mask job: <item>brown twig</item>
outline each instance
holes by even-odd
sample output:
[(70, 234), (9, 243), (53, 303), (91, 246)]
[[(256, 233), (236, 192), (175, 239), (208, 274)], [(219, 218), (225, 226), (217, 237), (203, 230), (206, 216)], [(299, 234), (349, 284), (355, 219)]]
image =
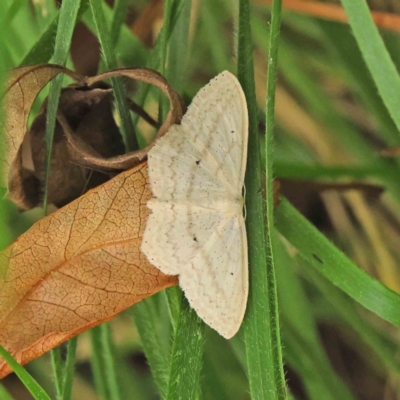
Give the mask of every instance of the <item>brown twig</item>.
[[(347, 23), (348, 19), (347, 15), (342, 7), (334, 4), (321, 3), (316, 1), (292, 0), (283, 0), (283, 8), (286, 10), (290, 10), (328, 20)], [(400, 15), (389, 13), (372, 11), (371, 14), (376, 25), (381, 28), (390, 30), (400, 32)], [(257, 3), (272, 4), (272, 0), (253, 0)]]

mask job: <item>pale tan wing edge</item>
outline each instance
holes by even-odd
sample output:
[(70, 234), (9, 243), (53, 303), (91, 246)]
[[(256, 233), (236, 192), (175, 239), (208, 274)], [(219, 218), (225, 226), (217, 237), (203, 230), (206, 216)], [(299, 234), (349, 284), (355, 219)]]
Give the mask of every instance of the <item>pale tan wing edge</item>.
[(191, 306), (203, 321), (225, 338), (229, 339), (235, 335), (239, 329), (244, 317), (248, 295), (248, 264), (247, 241), (244, 219), (241, 215), (226, 221), (218, 227), (219, 238), (214, 236), (210, 242), (204, 248), (180, 273), (179, 282)]

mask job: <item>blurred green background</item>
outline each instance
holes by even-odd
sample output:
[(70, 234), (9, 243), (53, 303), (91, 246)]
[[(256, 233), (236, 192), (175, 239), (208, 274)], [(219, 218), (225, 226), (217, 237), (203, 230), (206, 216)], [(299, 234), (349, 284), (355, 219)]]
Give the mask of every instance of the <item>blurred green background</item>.
[[(380, 96), (349, 25), (335, 20), (335, 16), (328, 8), (324, 20), (284, 8), (280, 38), (274, 154), (274, 172), (281, 185), (281, 191), (313, 224), (362, 269), (395, 291), (400, 289), (399, 261), (400, 219), (400, 170), (397, 159), (380, 157), (379, 150), (400, 144), (399, 132)], [(400, 399), (399, 330), (360, 306), (309, 265), (283, 238), (276, 247), (275, 262), (279, 300), (281, 332), (287, 384), (293, 399), (342, 399), (389, 400)], [(199, 89), (222, 70), (237, 72), (238, 3), (227, 0), (187, 0), (175, 15), (168, 44), (166, 77), (188, 104)], [(2, 0), (0, 12), (0, 56), (2, 72), (20, 65), (38, 64), (52, 61), (59, 8), (58, 2), (50, 0)], [(154, 66), (157, 38), (163, 24), (164, 2), (159, 0), (108, 0), (102, 5), (111, 34), (118, 66)], [(201, 374), (199, 399), (250, 399), (243, 331), (228, 342), (206, 327), (206, 342)], [(144, 354), (142, 342), (134, 323), (134, 306), (111, 321), (103, 334), (110, 334), (119, 399), (156, 399), (160, 397)], [(107, 69), (97, 38), (97, 32), (90, 6), (83, 0), (72, 39), (67, 66), (84, 75), (93, 75)], [(254, 65), (260, 140), (264, 138), (270, 7), (261, 1), (250, 2)], [(100, 399), (98, 384), (93, 375), (92, 347), (94, 342), (88, 332), (79, 335), (72, 399)], [(20, 214), (15, 205), (5, 199), (0, 201), (0, 244), (3, 249), (43, 216), (43, 210), (38, 208)], [(168, 355), (172, 351), (171, 326), (164, 292), (145, 301), (153, 314), (160, 351)], [(53, 399), (56, 395), (48, 353), (26, 367)], [(399, 30), (380, 29), (381, 36), (398, 71), (400, 65)], [(14, 399), (23, 400), (32, 398), (14, 374), (0, 382)], [(367, 2), (373, 11), (400, 15), (400, 3), (393, 0), (375, 0)], [(146, 109), (157, 119), (159, 96), (151, 90), (144, 103)], [(155, 131), (139, 121), (137, 128), (140, 144), (148, 143)], [(144, 87), (125, 82), (130, 96), (140, 102), (144, 99)], [(33, 107), (31, 121), (47, 94), (46, 88)], [(378, 197), (366, 184), (380, 186), (385, 191)]]

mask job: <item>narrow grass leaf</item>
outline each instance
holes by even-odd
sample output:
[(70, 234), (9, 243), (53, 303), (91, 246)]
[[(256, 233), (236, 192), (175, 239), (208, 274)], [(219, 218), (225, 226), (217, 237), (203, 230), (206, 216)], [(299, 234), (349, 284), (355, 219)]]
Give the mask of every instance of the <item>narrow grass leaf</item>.
[[(57, 12), (52, 21), (43, 33), (36, 43), (29, 51), (21, 62), (20, 66), (41, 64), (42, 63), (48, 63), (52, 56), (53, 56), (57, 31), (59, 16), (59, 12)], [(78, 19), (85, 13), (89, 6), (88, 0), (81, 1), (81, 3), (77, 19)]]
[(204, 324), (198, 317), (195, 311), (191, 309), (186, 298), (182, 297), (181, 311), (179, 316), (172, 351), (169, 375), (167, 398), (169, 400), (195, 399), (198, 394), (200, 388), (199, 384), (202, 359), (204, 348)]
[(62, 400), (62, 389), (63, 371), (63, 367), (60, 348), (56, 348), (52, 350), (51, 350), (50, 354), (51, 358), (51, 362), (54, 375), (54, 380), (56, 396), (58, 400)]
[[(125, 89), (122, 80), (117, 78), (111, 78), (111, 82), (113, 89), (116, 102), (116, 106), (121, 120), (122, 133), (127, 151), (137, 150), (139, 148), (128, 106), (127, 106)], [(90, 0), (90, 3), (97, 30), (98, 38), (100, 42), (104, 60), (107, 70), (115, 69), (118, 67), (115, 55), (114, 48), (104, 14), (102, 0)]]
[(281, 351), (279, 341), (277, 342), (277, 332), (272, 330), (277, 328), (276, 301), (275, 282), (266, 281), (275, 278), (270, 262), (271, 248), (264, 223), (266, 215), (261, 192), (262, 184), (262, 175), (257, 117), (257, 111), (252, 54), (252, 42), (250, 24), (250, 9), (248, 0), (240, 0), (239, 5), (238, 64), (238, 76), (246, 96), (249, 115), (249, 127), (248, 162), (245, 180), (246, 192), (246, 208), (247, 212), (246, 221), (249, 251), (250, 285), (248, 304), (245, 320), (245, 336), (248, 370), (251, 396), (255, 399), (271, 399), (286, 398), (285, 391), (280, 372), (282, 361), (278, 359)]
[[(80, 0), (65, 0), (61, 6), (55, 43), (53, 59), (54, 63), (65, 66), (68, 54), (80, 4)], [(49, 181), (51, 157), (56, 117), (63, 78), (62, 73), (51, 82), (48, 100), (48, 105), (46, 119), (46, 132), (45, 136), (46, 142), (46, 154), (44, 201), (44, 210), (47, 215), (48, 180)]]
[(18, 362), (0, 345), (0, 354), (6, 361), (11, 367), (16, 374), (27, 389), (32, 395), (36, 400), (51, 400), (50, 398), (37, 382)]
[(120, 35), (121, 29), (125, 22), (126, 15), (130, 4), (131, 4), (131, 0), (116, 0), (113, 9), (113, 15), (111, 27), (110, 32), (110, 39), (112, 46), (115, 46), (117, 43)]
[[(150, 51), (146, 48), (137, 36), (136, 37), (127, 25), (123, 24), (119, 28), (119, 36), (114, 48), (114, 52), (117, 56), (117, 62), (121, 62), (123, 66), (138, 66), (142, 67), (146, 65), (146, 61)], [(87, 12), (82, 15), (82, 21), (91, 32), (95, 35), (97, 35), (97, 29), (92, 12)], [(112, 26), (115, 15), (112, 8), (105, 2), (102, 8), (107, 26)]]
[(65, 400), (70, 400), (72, 393), (72, 388), (74, 373), (74, 368), (75, 364), (76, 354), (77, 343), (78, 337), (73, 337), (75, 338), (70, 339), (67, 345), (67, 357), (65, 363), (63, 374), (62, 399)]
[[(175, 1), (169, 0), (165, 2), (164, 11), (164, 22), (161, 30), (157, 38), (155, 45), (148, 58), (146, 66), (149, 68), (157, 70), (161, 73), (163, 73), (163, 69), (162, 65), (165, 65), (165, 58), (167, 54), (166, 46), (168, 45), (168, 41), (181, 14), (185, 4), (188, 0), (177, 0)], [(137, 95), (136, 101), (139, 105), (143, 105), (150, 89), (150, 85), (146, 85)], [(135, 125), (137, 124), (139, 117), (137, 114), (133, 119)], [(166, 17), (170, 22), (165, 23)]]
[(367, 4), (366, 0), (342, 0), (343, 6), (349, 19), (349, 22), (362, 54), (374, 80), (380, 94), (393, 119), (396, 124), (398, 131), (400, 131), (400, 76), (389, 54), (374, 22)]
[(276, 227), (280, 232), (299, 252), (305, 260), (335, 285), (366, 308), (396, 326), (400, 328), (400, 296), (375, 279), (371, 277), (363, 270), (357, 266), (350, 260), (321, 233), (286, 200), (282, 200), (275, 212)]
[(0, 384), (0, 398), (3, 400), (14, 400), (13, 398), (6, 389), (5, 387)]
[(159, 392), (162, 398), (166, 398), (168, 379), (168, 369), (169, 367), (167, 357), (162, 348), (157, 333), (156, 323), (155, 319), (157, 315), (157, 310), (152, 306), (153, 298), (149, 298), (142, 301), (131, 308), (135, 323), (138, 330), (146, 357)]
[(48, 62), (53, 55), (54, 51), (55, 41), (56, 36), (59, 17), (59, 13), (57, 13), (53, 20), (34, 46), (30, 50), (23, 59), (19, 66), (34, 65)]
[(266, 204), (265, 202), (267, 223), (266, 227), (267, 261), (267, 280), (270, 309), (269, 327), (272, 341), (271, 346), (271, 351), (273, 354), (274, 374), (274, 378), (276, 382), (277, 399), (286, 399), (286, 389), (283, 365), (283, 360), (279, 321), (278, 299), (275, 268), (274, 245), (273, 238), (275, 234), (274, 219), (273, 151), (274, 143), (275, 115), (275, 95), (278, 64), (278, 52), (280, 32), (282, 0), (273, 0), (271, 15), (271, 23), (269, 39), (269, 50), (268, 59), (267, 82), (266, 119), (266, 134), (265, 147), (266, 167), (265, 171), (266, 175)]
[(348, 297), (314, 269), (310, 269), (307, 261), (299, 257), (295, 257), (306, 272), (306, 275), (311, 281), (320, 291), (326, 300), (332, 307), (338, 318), (343, 320), (343, 322), (354, 330), (362, 341), (377, 355), (381, 362), (389, 371), (393, 370), (400, 375), (400, 364), (397, 358), (396, 353), (397, 344), (384, 337), (377, 331), (375, 327), (362, 317), (353, 300)]
[(99, 329), (101, 342), (102, 354), (103, 359), (104, 357), (104, 363), (106, 382), (111, 399), (116, 400), (122, 400), (117, 375), (117, 367), (115, 362), (114, 347), (113, 349), (114, 344), (112, 340), (111, 331), (110, 325), (107, 323), (99, 325)]
[(101, 399), (109, 399), (110, 397), (107, 385), (106, 372), (104, 367), (102, 342), (100, 326), (90, 329), (89, 333), (90, 337), (92, 354), (91, 357), (91, 364), (93, 376), (97, 394), (99, 395)]
[[(276, 271), (279, 289), (279, 301), (285, 353), (285, 357), (292, 352), (286, 352), (288, 346), (297, 355), (286, 359), (296, 370), (307, 387), (307, 380), (315, 384), (318, 379), (319, 393), (319, 398), (330, 399), (355, 400), (350, 391), (333, 369), (321, 343), (313, 311), (312, 305), (308, 299), (302, 283), (294, 271), (295, 261), (290, 256), (282, 241), (274, 236), (274, 245), (276, 262), (279, 266)], [(319, 371), (318, 375), (309, 374), (310, 370)], [(308, 364), (307, 368), (299, 367), (299, 363)], [(302, 355), (303, 351), (307, 353)]]

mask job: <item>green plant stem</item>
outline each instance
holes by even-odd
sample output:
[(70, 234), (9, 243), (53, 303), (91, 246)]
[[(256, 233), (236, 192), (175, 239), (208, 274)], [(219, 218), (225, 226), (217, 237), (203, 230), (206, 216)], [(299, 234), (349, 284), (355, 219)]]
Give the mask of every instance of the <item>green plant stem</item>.
[(274, 244), (273, 236), (275, 235), (274, 220), (273, 152), (274, 142), (275, 116), (275, 96), (278, 62), (278, 54), (280, 31), (282, 0), (273, 0), (271, 15), (271, 23), (269, 39), (268, 67), (267, 74), (266, 128), (266, 139), (265, 146), (266, 168), (266, 204), (265, 202), (267, 221), (266, 232), (267, 242), (269, 246), (267, 249), (267, 280), (269, 300), (271, 310), (270, 323), (269, 327), (272, 341), (272, 346), (271, 350), (275, 369), (274, 374), (276, 382), (277, 399), (286, 399), (286, 389), (283, 365), (282, 344), (281, 344), (279, 320), (278, 299), (275, 269)]
[(198, 317), (196, 313), (190, 306), (186, 298), (182, 296), (181, 310), (177, 324), (171, 358), (167, 398), (169, 400), (194, 400), (198, 394), (199, 390), (200, 372), (202, 364), (202, 357), (204, 350), (204, 324)]
[(99, 326), (100, 335), (102, 347), (102, 355), (104, 359), (104, 366), (106, 371), (105, 376), (111, 399), (116, 400), (122, 400), (119, 387), (117, 376), (117, 369), (115, 364), (115, 360), (112, 337), (111, 336), (111, 329), (109, 323), (104, 323)]
[(63, 388), (62, 384), (63, 376), (63, 369), (60, 349), (58, 347), (50, 351), (51, 359), (51, 361), (54, 377), (55, 384), (56, 394), (57, 399), (60, 400), (62, 399), (62, 394)]
[(0, 345), (0, 355), (10, 366), (21, 381), (29, 392), (31, 393), (35, 400), (51, 400), (50, 398), (37, 382), (17, 361)]
[(67, 357), (65, 363), (63, 374), (62, 397), (63, 400), (70, 400), (72, 392), (72, 387), (74, 374), (74, 370), (76, 355), (77, 341), (78, 337), (73, 337), (75, 338), (70, 339), (67, 345)]
[(366, 308), (396, 326), (400, 328), (400, 296), (396, 293), (378, 281), (371, 277), (367, 273), (352, 262), (289, 203), (286, 199), (282, 199), (280, 204), (275, 212), (276, 227), (280, 232), (299, 252), (304, 259), (336, 286)]
[(366, 0), (342, 0), (343, 6), (349, 19), (349, 22), (359, 47), (373, 79), (386, 106), (399, 131), (400, 131), (400, 76), (389, 54), (374, 22), (367, 4)]
[(248, 0), (239, 0), (238, 76), (246, 96), (249, 116), (249, 128), (248, 157), (245, 181), (246, 191), (246, 208), (247, 212), (246, 221), (249, 257), (249, 295), (246, 315), (244, 323), (247, 360), (251, 396), (255, 399), (274, 399), (285, 398), (284, 388), (278, 370), (282, 362), (276, 359), (281, 350), (276, 347), (281, 345), (277, 338), (277, 332), (272, 330), (277, 328), (276, 301), (275, 282), (271, 284), (270, 280), (275, 278), (273, 272), (271, 244), (268, 240), (268, 233), (264, 223), (266, 214), (260, 189), (263, 187), (257, 117), (257, 111), (252, 54), (252, 43), (250, 23), (250, 12)]
[(160, 344), (160, 340), (157, 334), (156, 323), (155, 319), (158, 311), (152, 305), (154, 299), (150, 298), (144, 300), (132, 307), (132, 312), (142, 343), (145, 354), (157, 387), (162, 398), (166, 397), (168, 381), (168, 363), (167, 358)]
[(92, 352), (91, 359), (91, 365), (95, 383), (96, 391), (99, 395), (101, 399), (108, 399), (110, 398), (107, 385), (106, 372), (103, 363), (103, 358), (102, 343), (101, 332), (100, 327), (95, 327), (89, 331)]
[[(123, 138), (127, 151), (132, 151), (139, 148), (128, 106), (127, 106), (125, 89), (121, 80), (115, 77), (110, 79), (113, 89), (116, 102), (116, 106), (121, 120), (121, 125)], [(105, 18), (103, 10), (102, 0), (90, 0), (93, 17), (97, 30), (98, 36), (101, 46), (103, 57), (107, 70), (117, 69), (117, 62), (114, 51), (113, 46)]]
[(116, 46), (119, 38), (122, 26), (124, 25), (126, 16), (131, 0), (116, 0), (113, 9), (114, 10), (112, 22), (110, 32), (111, 39), (110, 39), (112, 46)]
[[(71, 42), (72, 35), (77, 17), (78, 12), (80, 5), (80, 0), (64, 0), (61, 6), (55, 43), (53, 59), (54, 63), (65, 66)], [(45, 170), (44, 209), (45, 214), (47, 214), (49, 182), (51, 159), (56, 118), (63, 78), (63, 74), (59, 74), (50, 84), (50, 88), (48, 100), (48, 104), (46, 118), (46, 131), (45, 135), (46, 143), (46, 150), (45, 157), (46, 163)]]

